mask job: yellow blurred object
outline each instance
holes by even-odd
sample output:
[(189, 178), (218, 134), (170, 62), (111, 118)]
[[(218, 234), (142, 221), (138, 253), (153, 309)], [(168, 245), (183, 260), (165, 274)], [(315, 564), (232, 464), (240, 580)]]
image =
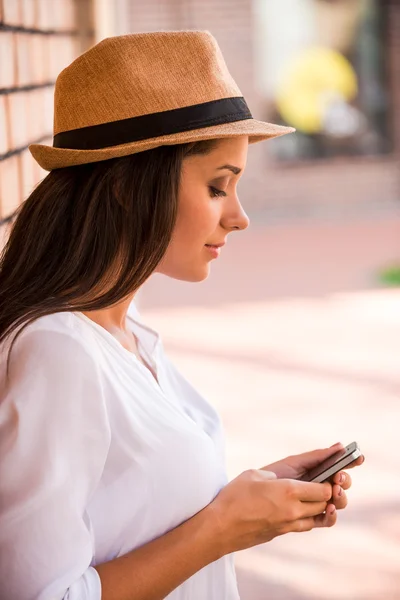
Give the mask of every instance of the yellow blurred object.
[(323, 126), (323, 120), (330, 103), (339, 97), (346, 101), (350, 101), (356, 96), (358, 91), (357, 76), (352, 66), (346, 58), (338, 52), (324, 47), (313, 47), (306, 50), (296, 57), (294, 61), (290, 63), (277, 92), (276, 102), (281, 115), (288, 124), (305, 133), (310, 134), (321, 132)]

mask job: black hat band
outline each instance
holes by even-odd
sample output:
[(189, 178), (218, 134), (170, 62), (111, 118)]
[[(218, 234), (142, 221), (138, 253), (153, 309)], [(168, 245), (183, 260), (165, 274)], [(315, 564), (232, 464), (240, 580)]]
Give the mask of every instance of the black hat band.
[(166, 111), (109, 122), (58, 133), (54, 136), (53, 147), (60, 148), (82, 150), (92, 150), (101, 149), (163, 136), (243, 120), (252, 119), (251, 113), (243, 97), (232, 97)]

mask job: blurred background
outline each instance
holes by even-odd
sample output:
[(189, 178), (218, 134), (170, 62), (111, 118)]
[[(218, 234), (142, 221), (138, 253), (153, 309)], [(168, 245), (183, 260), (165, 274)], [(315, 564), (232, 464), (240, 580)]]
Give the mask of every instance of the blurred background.
[(0, 211), (2, 240), (6, 238), (15, 210), (45, 174), (32, 159), (27, 148), (32, 141), (52, 144), (53, 86), (58, 73), (84, 50), (109, 35), (151, 30), (208, 29), (217, 37), (229, 68), (256, 118), (294, 126), (298, 133), (250, 147), (247, 170), (238, 188), (252, 227), (229, 240), (206, 283), (187, 284), (156, 275), (142, 288), (137, 302), (146, 321), (161, 332), (166, 349), (181, 370), (219, 410), (226, 430), (228, 471), (231, 478), (250, 467), (260, 467), (292, 453), (357, 439), (368, 461), (355, 473), (349, 506), (334, 529), (289, 536), (235, 555), (242, 600), (400, 600), (400, 453), (398, 448), (400, 412), (400, 216), (400, 3), (396, 0), (61, 0), (0, 0)]

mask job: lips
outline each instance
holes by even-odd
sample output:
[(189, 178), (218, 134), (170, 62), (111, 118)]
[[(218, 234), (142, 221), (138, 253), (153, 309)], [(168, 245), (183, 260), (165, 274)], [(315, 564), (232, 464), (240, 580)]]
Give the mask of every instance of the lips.
[(215, 248), (220, 248), (224, 246), (225, 244), (225, 242), (221, 242), (223, 243), (215, 244), (204, 244), (208, 247)]

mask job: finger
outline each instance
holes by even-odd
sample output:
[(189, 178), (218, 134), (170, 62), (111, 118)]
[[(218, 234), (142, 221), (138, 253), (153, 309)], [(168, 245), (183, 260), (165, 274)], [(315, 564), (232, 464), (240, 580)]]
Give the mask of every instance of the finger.
[(345, 468), (347, 469), (356, 467), (361, 465), (364, 463), (365, 459), (364, 455), (362, 455), (359, 457), (348, 466)]
[(337, 520), (337, 512), (335, 507), (333, 504), (329, 504), (324, 514), (319, 515), (314, 518), (314, 528), (327, 527), (331, 527), (335, 525)]
[(338, 473), (333, 477), (333, 483), (339, 485), (345, 490), (349, 489), (351, 487), (352, 483), (352, 479), (350, 475), (343, 471), (342, 471)]
[(315, 526), (315, 520), (313, 517), (299, 519), (292, 522), (287, 525), (285, 533), (294, 532), (302, 532), (311, 531)]
[(280, 534), (283, 534), (293, 532), (303, 532), (312, 530), (313, 528), (328, 527), (332, 527), (336, 523), (337, 517), (335, 508), (333, 505), (329, 505), (330, 507), (328, 514), (324, 513), (317, 516), (305, 518), (301, 518), (294, 521), (288, 523), (280, 530)]
[[(349, 489), (352, 484), (352, 480), (350, 475), (343, 471), (338, 471), (333, 478), (333, 482), (341, 485), (345, 489)], [(366, 458), (362, 455), (345, 468), (347, 469), (351, 469), (358, 466), (362, 465)], [(340, 477), (344, 477), (343, 481)]]
[(364, 463), (365, 459), (364, 455), (361, 455), (361, 456), (347, 466), (346, 465), (346, 470), (349, 469), (351, 469), (361, 465)]
[(319, 502), (323, 501), (327, 502), (332, 496), (332, 488), (331, 484), (327, 482), (323, 483), (304, 482), (298, 480), (294, 480), (293, 483), (295, 491), (295, 496), (300, 500), (304, 502)]
[(303, 464), (305, 469), (310, 469), (318, 465), (340, 450), (344, 448), (340, 442), (328, 448), (318, 449), (301, 454), (301, 460)]
[(319, 515), (327, 509), (328, 504), (327, 500), (322, 502), (301, 502), (299, 511), (298, 518), (301, 519), (312, 517)]
[(347, 496), (345, 492), (342, 487), (338, 485), (334, 485), (333, 488), (332, 502), (335, 506), (337, 510), (340, 510), (345, 509), (348, 503)]

